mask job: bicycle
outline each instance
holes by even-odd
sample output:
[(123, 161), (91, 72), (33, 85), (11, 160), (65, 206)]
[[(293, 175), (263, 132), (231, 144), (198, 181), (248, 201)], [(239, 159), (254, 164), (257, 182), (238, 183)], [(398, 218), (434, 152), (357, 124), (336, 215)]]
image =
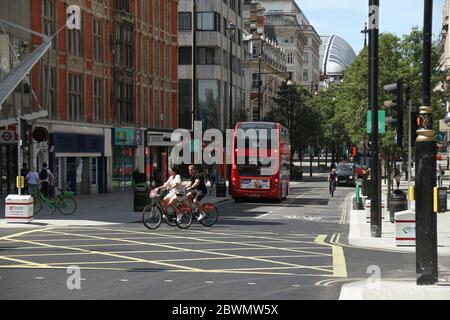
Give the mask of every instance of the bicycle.
[(329, 189), (331, 197), (334, 197), (334, 193), (336, 189), (336, 182), (337, 181), (334, 180), (330, 181), (330, 191)]
[[(177, 226), (181, 229), (185, 229), (189, 228), (192, 223), (192, 217), (193, 217), (191, 209), (183, 203), (183, 200), (178, 201), (177, 207), (182, 215), (182, 218), (179, 220), (176, 218), (174, 213), (170, 213), (163, 209), (162, 205), (162, 201), (168, 192), (162, 192), (158, 194), (155, 189), (150, 192), (150, 196), (152, 203), (144, 208), (142, 213), (142, 217), (143, 223), (148, 229), (153, 230), (158, 228), (161, 224), (163, 219), (169, 226)], [(177, 191), (177, 196), (184, 196), (184, 191)]]
[(41, 210), (45, 203), (49, 208), (53, 209), (52, 215), (57, 211), (64, 215), (71, 215), (76, 211), (77, 207), (77, 203), (73, 197), (76, 193), (72, 191), (67, 186), (66, 190), (59, 188), (55, 188), (61, 192), (53, 201), (49, 200), (40, 190), (32, 195), (33, 199), (33, 213), (36, 214)]
[[(218, 220), (219, 214), (217, 207), (212, 203), (205, 203), (201, 205), (201, 211), (206, 215), (203, 219), (199, 221), (203, 226), (210, 227), (214, 225)], [(186, 205), (190, 210), (194, 219), (195, 217), (197, 220), (200, 215), (200, 213), (195, 205), (194, 206), (193, 202), (190, 208), (189, 205)], [(182, 197), (183, 197), (180, 201), (179, 199), (179, 204), (181, 203), (185, 203), (187, 200), (186, 194), (189, 193), (186, 189), (183, 189)]]
[[(218, 221), (219, 213), (217, 208), (214, 204), (210, 203), (205, 203), (201, 205), (202, 210), (206, 217), (199, 221), (203, 226), (209, 227), (213, 226)], [(197, 221), (200, 214), (200, 213), (194, 203), (191, 209), (192, 210), (193, 214), (193, 217), (197, 219)], [(192, 208), (193, 208), (195, 209), (193, 211)]]

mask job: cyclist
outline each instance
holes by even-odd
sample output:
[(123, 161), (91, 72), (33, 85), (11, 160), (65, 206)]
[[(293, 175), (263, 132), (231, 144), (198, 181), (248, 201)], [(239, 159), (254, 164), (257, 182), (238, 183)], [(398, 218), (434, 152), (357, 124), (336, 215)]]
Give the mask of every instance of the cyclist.
[(169, 206), (173, 208), (177, 216), (177, 221), (180, 221), (182, 216), (177, 207), (178, 199), (177, 191), (180, 191), (182, 188), (182, 182), (179, 170), (173, 166), (169, 171), (170, 176), (163, 186), (156, 188), (156, 191), (159, 193), (160, 190), (168, 190), (169, 192), (163, 199), (161, 205), (166, 213)]
[(328, 177), (329, 187), (330, 194), (331, 192), (332, 184), (334, 184), (334, 188), (336, 188), (337, 180), (337, 175), (336, 170), (337, 169), (333, 168), (331, 173), (330, 173)]
[(191, 182), (187, 185), (186, 190), (190, 192), (186, 196), (189, 202), (190, 207), (194, 203), (199, 213), (198, 221), (203, 220), (206, 216), (202, 210), (200, 201), (207, 195), (207, 190), (203, 175), (197, 173), (196, 167), (193, 165), (189, 165), (189, 173), (191, 176)]

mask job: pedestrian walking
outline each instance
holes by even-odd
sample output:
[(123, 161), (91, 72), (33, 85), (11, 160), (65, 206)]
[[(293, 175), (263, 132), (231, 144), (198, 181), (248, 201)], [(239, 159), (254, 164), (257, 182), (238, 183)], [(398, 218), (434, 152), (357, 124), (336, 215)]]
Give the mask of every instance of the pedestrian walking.
[(22, 194), (26, 194), (28, 191), (28, 184), (25, 178), (27, 175), (29, 171), (29, 169), (27, 167), (27, 163), (23, 163), (21, 171), (21, 176), (24, 177), (24, 188), (21, 188), (21, 192)]
[(399, 169), (397, 168), (395, 168), (395, 172), (394, 173), (397, 186), (397, 189), (399, 189), (400, 185), (401, 173)]
[(32, 195), (38, 192), (39, 190), (39, 186), (40, 182), (39, 175), (35, 168), (36, 167), (32, 167), (30, 171), (28, 172), (26, 176), (26, 180), (28, 185), (28, 193)]
[(43, 163), (42, 168), (39, 174), (39, 178), (41, 183), (41, 191), (44, 195), (46, 197), (50, 197), (52, 192), (51, 188), (53, 188), (53, 175), (49, 168), (48, 167), (47, 163)]
[(443, 170), (442, 165), (438, 165), (437, 173), (438, 181), (438, 187), (442, 187), (443, 183), (444, 173), (444, 168)]

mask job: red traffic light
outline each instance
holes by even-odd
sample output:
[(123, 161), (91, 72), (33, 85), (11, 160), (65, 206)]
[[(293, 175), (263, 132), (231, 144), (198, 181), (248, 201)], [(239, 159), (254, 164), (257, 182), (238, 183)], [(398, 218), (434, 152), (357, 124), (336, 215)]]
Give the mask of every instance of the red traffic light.
[(355, 157), (357, 156), (357, 147), (353, 147), (352, 150), (352, 156)]

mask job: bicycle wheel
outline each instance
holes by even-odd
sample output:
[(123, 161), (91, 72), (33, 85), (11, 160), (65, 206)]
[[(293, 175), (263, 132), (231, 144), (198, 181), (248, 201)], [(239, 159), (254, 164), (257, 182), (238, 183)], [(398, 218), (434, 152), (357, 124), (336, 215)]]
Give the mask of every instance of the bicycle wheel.
[(149, 229), (151, 230), (156, 229), (160, 226), (162, 218), (162, 213), (159, 207), (151, 205), (149, 205), (144, 208), (142, 215), (143, 224)]
[(209, 203), (205, 203), (202, 208), (204, 213), (205, 213), (206, 217), (200, 221), (201, 224), (207, 227), (211, 227), (212, 226), (218, 221), (218, 217), (219, 215), (217, 207), (213, 204)]
[(64, 197), (66, 198), (60, 198), (58, 202), (56, 203), (56, 207), (61, 214), (66, 215), (70, 215), (74, 213), (76, 211), (77, 207), (77, 203), (74, 199), (69, 197)]
[(176, 215), (173, 209), (174, 208), (168, 207), (166, 214), (163, 217), (164, 222), (170, 226), (175, 227), (176, 225)]
[(193, 218), (192, 215), (192, 211), (188, 207), (187, 205), (185, 206), (180, 206), (179, 209), (181, 214), (182, 212), (182, 217), (180, 221), (176, 220), (176, 225), (181, 229), (187, 229), (191, 226)]
[(40, 197), (38, 196), (33, 196), (33, 214), (35, 215), (41, 210), (43, 205), (42, 206), (42, 201)]

